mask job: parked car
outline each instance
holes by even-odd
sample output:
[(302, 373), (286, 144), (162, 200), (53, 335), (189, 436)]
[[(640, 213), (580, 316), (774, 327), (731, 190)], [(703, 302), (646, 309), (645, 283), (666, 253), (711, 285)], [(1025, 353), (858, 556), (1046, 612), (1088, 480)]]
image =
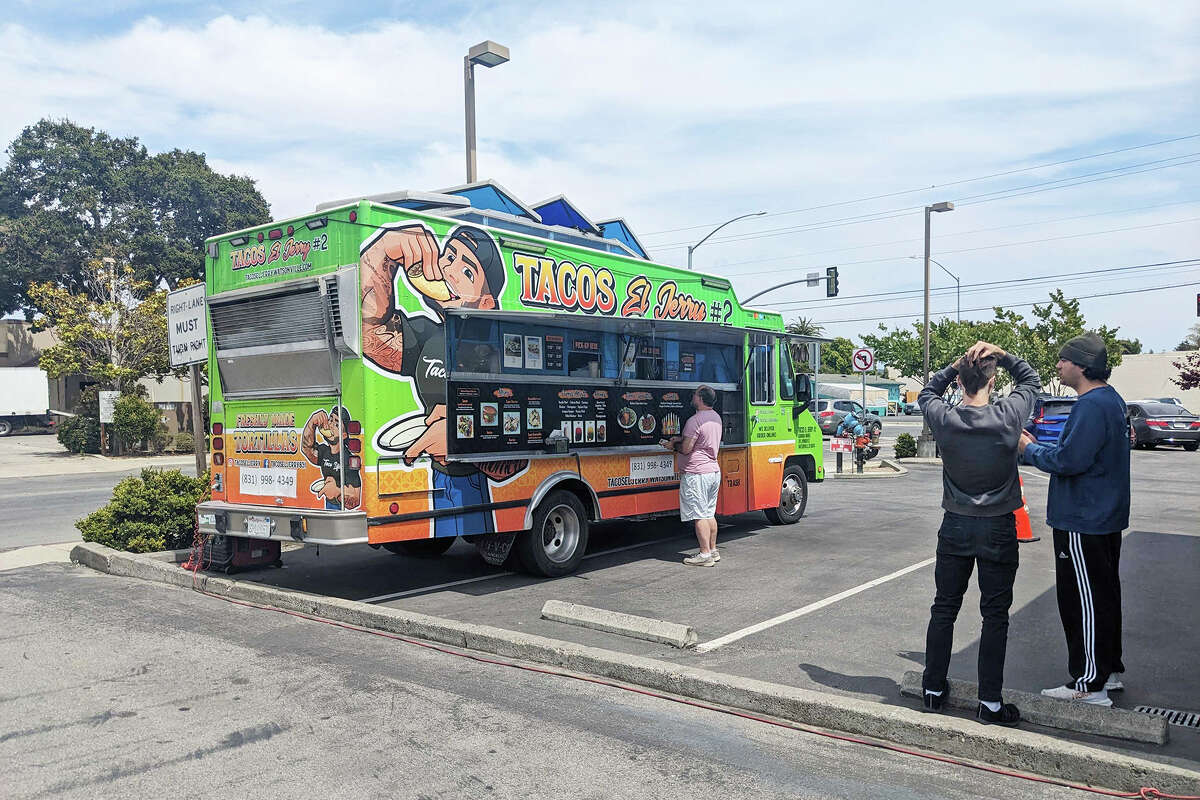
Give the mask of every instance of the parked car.
[[(816, 402), (814, 413), (824, 436), (833, 436), (836, 432), (839, 423), (848, 411), (861, 416), (864, 412), (863, 406), (855, 401), (842, 399), (820, 398)], [(882, 430), (882, 422), (879, 416), (870, 412), (865, 412), (864, 425), (870, 433), (873, 429), (877, 431)]]
[(1127, 404), (1129, 415), (1131, 446), (1152, 449), (1161, 444), (1177, 445), (1188, 451), (1196, 451), (1200, 446), (1200, 418), (1183, 407), (1172, 403), (1149, 401), (1135, 401)]
[(1171, 404), (1182, 407), (1183, 405), (1180, 399), (1175, 397), (1160, 397), (1158, 398), (1146, 398), (1140, 401), (1135, 401), (1142, 403), (1162, 403)]
[(921, 410), (919, 406), (915, 401), (910, 403), (905, 403), (904, 412), (907, 415), (917, 415), (921, 414)]
[(1066, 421), (1077, 398), (1073, 396), (1066, 396), (1038, 395), (1029, 421), (1025, 427), (1035, 438), (1039, 443), (1056, 443), (1059, 439)]

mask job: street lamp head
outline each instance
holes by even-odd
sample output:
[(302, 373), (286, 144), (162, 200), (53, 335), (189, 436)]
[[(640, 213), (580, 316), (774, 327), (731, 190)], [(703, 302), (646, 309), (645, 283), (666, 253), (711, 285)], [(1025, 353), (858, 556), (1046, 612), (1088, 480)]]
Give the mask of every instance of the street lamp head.
[(486, 40), (470, 48), (466, 57), (473, 63), (491, 68), (510, 61), (509, 48), (489, 40)]
[(951, 202), (939, 202), (927, 207), (927, 210), (933, 212), (946, 212), (954, 210), (954, 204)]

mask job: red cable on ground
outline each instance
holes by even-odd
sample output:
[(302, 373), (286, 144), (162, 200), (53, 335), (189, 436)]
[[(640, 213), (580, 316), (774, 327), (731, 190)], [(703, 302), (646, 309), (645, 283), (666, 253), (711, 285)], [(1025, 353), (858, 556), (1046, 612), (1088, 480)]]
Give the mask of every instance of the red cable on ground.
[(377, 636), (485, 664), (586, 682), (774, 726), (803, 732), (822, 737), (1014, 778), (1072, 789), (1109, 797), (1139, 800), (1200, 800), (1200, 796), (1167, 794), (1153, 787), (1141, 787), (1138, 792), (1124, 793), (986, 766), (888, 744), (820, 730), (795, 723), (779, 721), (744, 712), (596, 678), (545, 668), (508, 662), (453, 650), (446, 647), (377, 630), (361, 627), (298, 612), (237, 600), (209, 592), (196, 585), (200, 560), (196, 551), (203, 552), (204, 536), (197, 532), (192, 556), (184, 567), (193, 573), (193, 590), (202, 595), (240, 606), (279, 613), (348, 630)]

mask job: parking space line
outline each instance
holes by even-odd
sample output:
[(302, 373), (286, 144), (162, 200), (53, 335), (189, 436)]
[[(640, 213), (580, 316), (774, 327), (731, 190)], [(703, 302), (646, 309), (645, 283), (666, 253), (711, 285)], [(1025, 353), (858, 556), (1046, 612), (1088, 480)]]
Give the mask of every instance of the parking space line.
[[(370, 603), (377, 603), (409, 596), (428, 593), (439, 590), (519, 574), (511, 571), (480, 576), (423, 587), (362, 599), (357, 602)], [(682, 534), (606, 550), (585, 555), (583, 560), (589, 559), (644, 547), (681, 538), (688, 534)]]
[(1046, 474), (1039, 471), (1034, 471), (1032, 472), (1024, 470), (1018, 470), (1022, 475), (1030, 477), (1036, 477), (1048, 481), (1050, 480), (1050, 476)]
[(695, 652), (708, 652), (748, 636), (822, 609), (837, 602), (935, 563), (936, 557), (927, 559), (800, 608), (698, 645)]

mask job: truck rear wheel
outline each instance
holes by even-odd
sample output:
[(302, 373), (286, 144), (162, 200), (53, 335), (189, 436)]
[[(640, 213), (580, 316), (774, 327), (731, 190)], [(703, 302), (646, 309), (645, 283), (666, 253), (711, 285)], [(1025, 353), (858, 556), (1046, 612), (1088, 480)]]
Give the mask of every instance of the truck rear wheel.
[(7, 436), (13, 431), (13, 424), (7, 419), (0, 419), (0, 437)]
[(394, 554), (418, 558), (432, 558), (441, 556), (450, 549), (457, 537), (453, 536), (382, 543), (382, 546), (390, 552)]
[(800, 467), (794, 465), (787, 467), (784, 471), (781, 483), (780, 504), (775, 508), (765, 509), (766, 518), (773, 524), (778, 525), (792, 524), (798, 521), (803, 515), (807, 505), (808, 493), (807, 481), (803, 471)]
[(564, 490), (558, 490), (550, 493), (538, 506), (533, 516), (533, 527), (517, 536), (516, 547), (519, 558), (526, 570), (547, 577), (561, 577), (575, 572), (584, 555), (588, 544), (589, 522), (583, 504), (575, 494)]

